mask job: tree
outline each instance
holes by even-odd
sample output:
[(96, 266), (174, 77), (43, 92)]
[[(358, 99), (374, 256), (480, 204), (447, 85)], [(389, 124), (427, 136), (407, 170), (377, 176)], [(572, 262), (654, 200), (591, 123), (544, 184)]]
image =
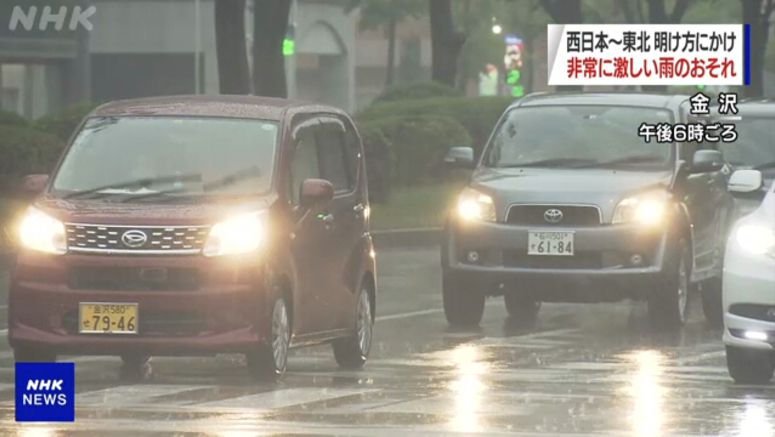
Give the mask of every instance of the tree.
[(769, 19), (773, 12), (773, 8), (775, 5), (773, 0), (741, 0), (743, 22), (751, 25), (751, 42), (750, 77), (751, 81), (750, 86), (744, 88), (744, 93), (750, 97), (756, 97), (763, 96), (764, 92), (763, 74), (767, 41), (769, 33)]
[(291, 0), (273, 0), (269, 1), (256, 2), (254, 9), (253, 73), (253, 79), (254, 91), (256, 95), (275, 97), (287, 97), (287, 87), (285, 69), (285, 62), (282, 49), (283, 41), (287, 34)]
[(359, 25), (361, 29), (370, 29), (383, 28), (388, 44), (385, 85), (387, 89), (394, 81), (395, 64), (396, 42), (396, 29), (399, 23), (409, 17), (418, 17), (421, 13), (422, 3), (415, 0), (355, 0), (350, 7), (360, 6), (360, 20)]
[(250, 94), (250, 83), (245, 36), (244, 20), (245, 0), (222, 0), (215, 3), (215, 26), (217, 59), (219, 78), (219, 89), (221, 94)]
[(429, 9), (431, 30), (432, 64), (431, 74), (432, 80), (454, 87), (457, 75), (458, 58), (466, 39), (465, 34), (457, 30), (455, 26), (452, 13), (451, 0), (429, 0)]
[[(581, 0), (542, 0), (543, 7), (556, 24), (578, 24), (583, 23), (581, 7)], [(575, 85), (556, 86), (557, 91), (583, 91), (583, 86)]]

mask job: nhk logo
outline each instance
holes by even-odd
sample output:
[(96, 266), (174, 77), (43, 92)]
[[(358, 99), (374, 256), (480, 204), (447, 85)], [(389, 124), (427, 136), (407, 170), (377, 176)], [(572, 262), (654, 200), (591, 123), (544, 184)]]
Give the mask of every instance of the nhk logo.
[(74, 421), (74, 363), (16, 363), (16, 420), (25, 422), (32, 421)]
[(65, 6), (61, 6), (55, 9), (50, 6), (46, 6), (39, 8), (36, 6), (30, 6), (26, 8), (19, 6), (14, 7), (10, 16), (9, 27), (10, 31), (15, 31), (20, 27), (27, 31), (39, 30), (40, 31), (45, 31), (52, 27), (57, 31), (61, 31), (64, 27), (66, 22), (70, 31), (74, 31), (81, 27), (89, 31), (93, 30), (93, 25), (89, 19), (96, 13), (96, 6), (84, 7), (77, 5), (71, 8)]

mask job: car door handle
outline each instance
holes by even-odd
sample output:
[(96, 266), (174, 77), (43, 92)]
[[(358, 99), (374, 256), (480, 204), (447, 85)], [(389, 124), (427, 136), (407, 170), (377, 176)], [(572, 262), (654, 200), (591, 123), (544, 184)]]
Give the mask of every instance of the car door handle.
[(357, 216), (364, 212), (365, 208), (365, 207), (363, 204), (359, 203), (360, 204), (356, 204), (353, 208), (353, 210)]

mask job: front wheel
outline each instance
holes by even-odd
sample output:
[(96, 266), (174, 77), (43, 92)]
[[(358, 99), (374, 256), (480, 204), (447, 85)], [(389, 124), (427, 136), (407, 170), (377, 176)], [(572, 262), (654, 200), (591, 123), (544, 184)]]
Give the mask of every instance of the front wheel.
[(335, 358), (339, 366), (346, 369), (358, 369), (364, 366), (371, 348), (373, 333), (374, 318), (372, 309), (371, 294), (368, 289), (363, 288), (359, 294), (358, 303), (356, 311), (356, 320), (355, 335), (334, 341), (332, 345)]
[(262, 345), (255, 350), (248, 353), (246, 357), (249, 371), (255, 379), (271, 381), (278, 379), (285, 373), (289, 349), (291, 328), (287, 304), (282, 297), (276, 297), (272, 305), (272, 310), (269, 323), (269, 330), (270, 334), (268, 343)]
[(648, 296), (648, 315), (653, 327), (660, 329), (674, 329), (679, 328), (686, 323), (688, 316), (688, 307), (690, 284), (691, 256), (685, 240), (681, 239), (674, 250), (665, 261), (665, 269)]
[(455, 327), (474, 327), (478, 325), (482, 318), (484, 309), (485, 297), (480, 291), (470, 288), (461, 283), (452, 279), (449, 274), (444, 274), (442, 281), (443, 305), (446, 318), (450, 326)]
[(752, 350), (728, 346), (726, 348), (726, 355), (728, 370), (731, 377), (739, 384), (766, 384), (772, 378), (775, 367), (775, 359), (770, 351), (766, 351)]

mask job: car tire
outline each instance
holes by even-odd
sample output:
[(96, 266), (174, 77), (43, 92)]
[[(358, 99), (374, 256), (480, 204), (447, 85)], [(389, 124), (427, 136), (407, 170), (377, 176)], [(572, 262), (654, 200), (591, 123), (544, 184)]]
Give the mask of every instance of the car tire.
[(129, 354), (131, 355), (122, 355), (122, 365), (119, 372), (119, 376), (121, 380), (131, 382), (143, 381), (150, 377), (151, 373), (150, 357), (146, 355)]
[(359, 293), (356, 311), (356, 325), (354, 334), (349, 337), (336, 340), (332, 343), (332, 347), (335, 359), (340, 367), (346, 369), (360, 369), (365, 365), (372, 345), (374, 319), (371, 293), (369, 289), (365, 287)]
[(291, 329), (291, 319), (286, 300), (279, 294), (269, 301), (272, 311), (268, 314), (266, 331), (269, 335), (268, 342), (259, 346), (254, 350), (247, 353), (246, 357), (248, 370), (253, 378), (260, 381), (275, 381), (284, 375), (286, 369), (290, 343)]
[(541, 307), (541, 302), (520, 294), (510, 293), (506, 293), (504, 296), (504, 300), (505, 306), (510, 317), (522, 324), (531, 324), (535, 323), (539, 311)]
[(712, 278), (701, 283), (701, 294), (703, 311), (706, 321), (713, 327), (721, 327), (723, 323), (722, 286), (722, 278)]
[(44, 351), (38, 348), (29, 346), (18, 346), (13, 349), (15, 362), (56, 362), (57, 357), (56, 354)]
[(485, 297), (482, 293), (477, 290), (470, 288), (451, 278), (449, 274), (445, 274), (442, 279), (443, 306), (446, 319), (451, 327), (465, 328), (478, 326), (481, 321), (484, 309)]
[(731, 377), (739, 384), (766, 384), (771, 380), (775, 369), (775, 358), (770, 351), (762, 351), (726, 346), (726, 357), (728, 370)]
[(691, 257), (686, 240), (682, 238), (673, 250), (669, 252), (664, 264), (665, 269), (648, 296), (648, 316), (653, 327), (657, 329), (678, 329), (685, 324), (688, 317), (689, 303), (689, 298), (691, 287), (690, 279), (691, 275)]

